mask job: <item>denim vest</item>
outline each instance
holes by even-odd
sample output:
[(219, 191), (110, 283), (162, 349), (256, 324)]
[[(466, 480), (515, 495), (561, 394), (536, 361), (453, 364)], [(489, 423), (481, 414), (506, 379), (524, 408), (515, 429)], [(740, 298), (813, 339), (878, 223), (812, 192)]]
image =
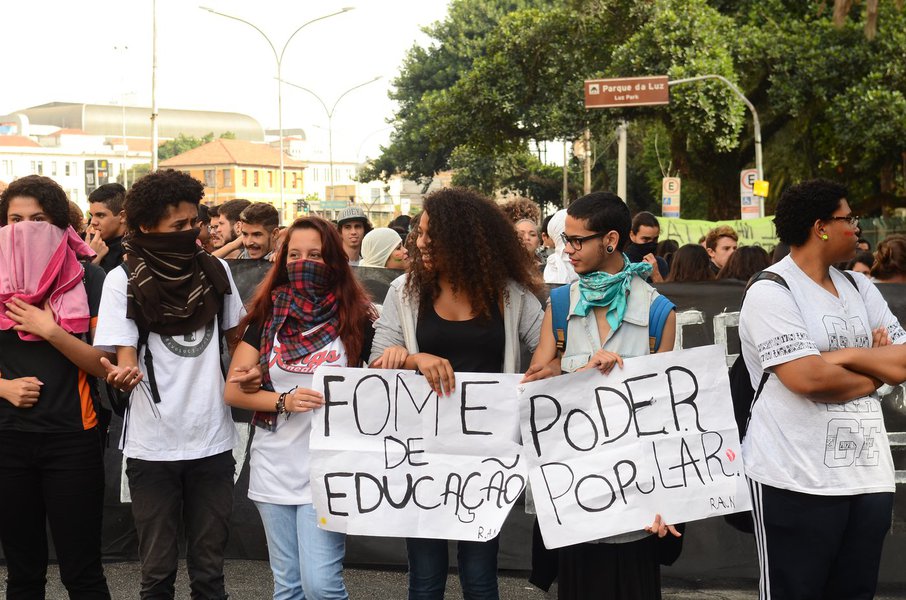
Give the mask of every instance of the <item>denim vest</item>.
[[(573, 372), (587, 364), (594, 353), (602, 347), (625, 358), (637, 357), (649, 354), (649, 313), (651, 304), (660, 293), (638, 276), (633, 276), (630, 285), (626, 311), (621, 325), (615, 330), (610, 331), (602, 346), (594, 310), (590, 310), (586, 317), (571, 314), (579, 298), (578, 282), (571, 284), (566, 348), (561, 359), (561, 368), (564, 373)], [(626, 543), (641, 540), (651, 534), (644, 531), (634, 531), (597, 540), (591, 543)]]

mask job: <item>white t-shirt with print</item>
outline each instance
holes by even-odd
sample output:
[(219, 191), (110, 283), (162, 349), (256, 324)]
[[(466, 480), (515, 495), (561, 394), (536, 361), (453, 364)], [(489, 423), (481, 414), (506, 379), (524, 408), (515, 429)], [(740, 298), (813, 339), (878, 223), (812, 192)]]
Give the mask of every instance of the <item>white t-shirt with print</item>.
[[(313, 415), (311, 411), (288, 413), (278, 416), (277, 427), (273, 432), (260, 428), (255, 428), (251, 449), (249, 489), (248, 496), (253, 501), (284, 505), (311, 504), (309, 440)], [(276, 339), (271, 353), (269, 370), (274, 390), (281, 393), (296, 388), (312, 388), (313, 372), (320, 366), (347, 366), (347, 357), (343, 343), (338, 336), (330, 345), (287, 365), (281, 357), (281, 343)]]
[[(150, 333), (147, 345), (151, 350), (161, 403), (153, 403), (144, 361), (145, 347), (138, 357), (138, 365), (144, 374), (143, 380), (133, 391), (119, 446), (126, 457), (152, 461), (173, 461), (199, 459), (232, 450), (238, 439), (229, 408), (223, 401), (224, 383), (220, 360), (217, 318), (205, 326), (188, 335), (169, 336)], [(137, 324), (126, 316), (127, 275), (123, 268), (111, 270), (105, 279), (94, 345), (103, 350), (115, 353), (115, 346), (137, 346), (139, 335)], [(245, 313), (240, 296), (227, 264), (221, 261), (229, 279), (232, 293), (224, 295), (223, 330), (235, 328)]]
[[(787, 389), (776, 376), (770, 376), (755, 404), (742, 448), (747, 475), (754, 480), (773, 487), (817, 495), (845, 495), (894, 491), (894, 470), (878, 394), (855, 399), (845, 404), (827, 404), (814, 402)], [(872, 346), (872, 329), (886, 327), (892, 344), (906, 343), (906, 334), (875, 286), (862, 275), (851, 273), (858, 286), (858, 291), (841, 272), (831, 269), (831, 277), (839, 296), (835, 296), (810, 279), (789, 256), (768, 269), (784, 278), (790, 289), (770, 280), (759, 281), (749, 289), (740, 317), (739, 332), (743, 356), (754, 388), (758, 388), (764, 370), (807, 356), (845, 348)]]

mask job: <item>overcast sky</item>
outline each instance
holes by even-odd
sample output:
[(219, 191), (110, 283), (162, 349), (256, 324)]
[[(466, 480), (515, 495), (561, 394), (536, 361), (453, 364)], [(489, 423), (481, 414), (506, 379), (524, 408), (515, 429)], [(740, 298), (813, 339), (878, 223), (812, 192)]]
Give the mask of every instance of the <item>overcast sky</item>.
[[(375, 155), (379, 144), (386, 143), (390, 130), (385, 120), (393, 114), (393, 104), (386, 95), (407, 50), (416, 42), (423, 46), (429, 41), (419, 28), (444, 18), (449, 0), (200, 0), (157, 0), (158, 56), (157, 101), (159, 107), (237, 112), (251, 115), (267, 129), (277, 127), (276, 61), (265, 39), (250, 26), (201, 10), (198, 4), (251, 21), (267, 34), (279, 52), (293, 31), (305, 22), (352, 5), (355, 10), (311, 24), (295, 35), (283, 58), (283, 79), (314, 90), (329, 107), (345, 90), (380, 75), (383, 79), (348, 94), (336, 108), (333, 121), (335, 158), (360, 160)], [(152, 0), (10, 0), (0, 3), (0, 114), (54, 101), (119, 104), (125, 91), (128, 105), (151, 106)], [(304, 92), (284, 85), (283, 96), (283, 128), (303, 128), (314, 143), (327, 143), (327, 116), (318, 101)]]

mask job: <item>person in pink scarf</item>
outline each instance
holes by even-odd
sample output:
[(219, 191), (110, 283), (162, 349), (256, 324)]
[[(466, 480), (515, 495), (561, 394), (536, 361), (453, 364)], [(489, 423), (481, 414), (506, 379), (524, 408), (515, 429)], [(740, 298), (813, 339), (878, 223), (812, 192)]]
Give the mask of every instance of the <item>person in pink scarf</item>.
[(101, 435), (88, 377), (106, 375), (100, 360), (106, 355), (89, 344), (105, 273), (89, 263), (95, 254), (70, 226), (69, 204), (63, 189), (49, 177), (27, 176), (12, 182), (0, 196), (0, 541), (7, 564), (7, 593), (9, 597), (44, 597), (48, 555), (45, 523), (49, 524), (59, 562), (61, 579), (71, 598), (105, 599), (110, 597), (101, 562), (101, 527), (104, 485)]

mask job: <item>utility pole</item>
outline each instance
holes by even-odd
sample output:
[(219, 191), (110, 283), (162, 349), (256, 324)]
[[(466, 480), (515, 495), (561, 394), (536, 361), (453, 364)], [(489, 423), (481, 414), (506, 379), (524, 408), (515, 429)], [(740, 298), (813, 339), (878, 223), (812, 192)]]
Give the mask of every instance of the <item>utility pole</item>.
[(587, 194), (591, 193), (591, 161), (592, 157), (591, 146), (591, 133), (589, 128), (586, 128), (583, 135), (584, 155), (584, 160), (583, 165), (584, 169), (583, 178), (583, 193), (587, 195)]
[(152, 136), (151, 152), (152, 156), (152, 171), (158, 170), (158, 147), (159, 143), (157, 118), (158, 114), (156, 94), (157, 54), (157, 23), (156, 0), (152, 0), (152, 63), (151, 112)]
[(627, 134), (628, 124), (624, 119), (618, 128), (618, 175), (617, 194), (625, 203), (627, 200)]

